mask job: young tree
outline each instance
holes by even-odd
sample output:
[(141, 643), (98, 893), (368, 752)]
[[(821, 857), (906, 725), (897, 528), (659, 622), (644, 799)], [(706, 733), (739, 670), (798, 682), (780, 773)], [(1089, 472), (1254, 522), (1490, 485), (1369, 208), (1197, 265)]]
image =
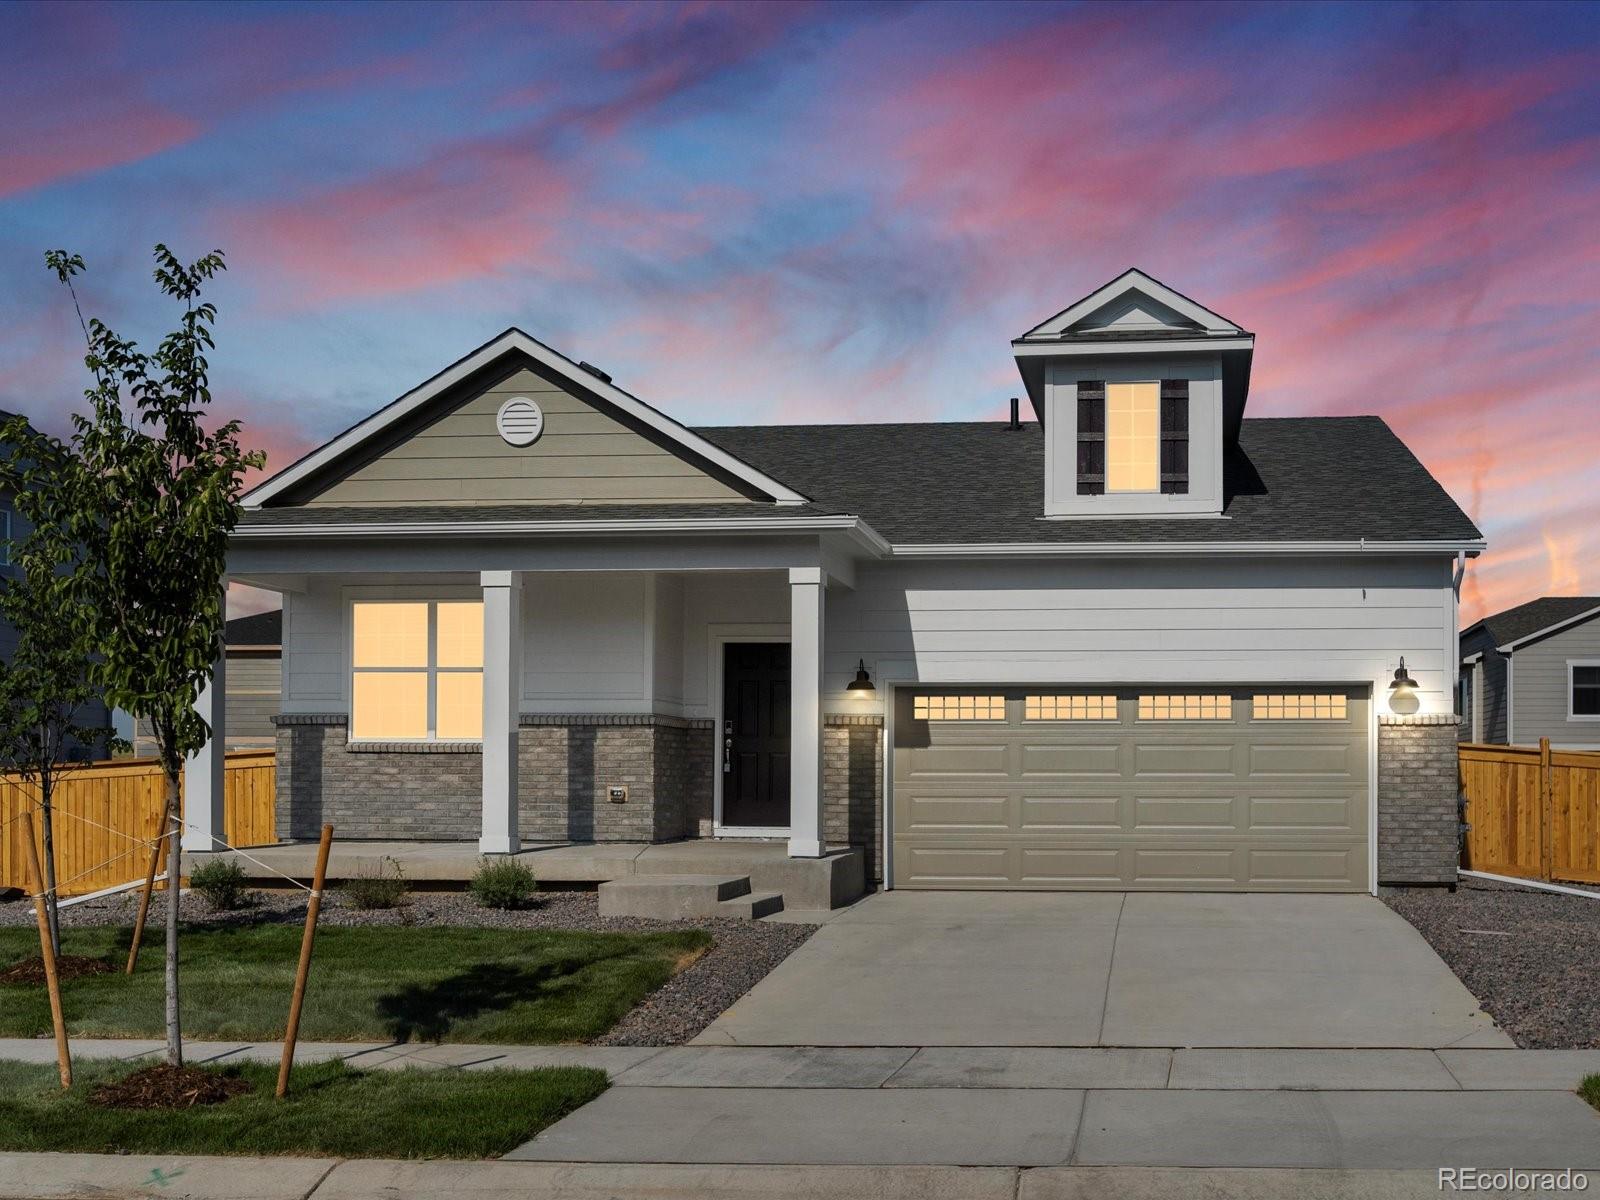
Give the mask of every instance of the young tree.
[(85, 610), (73, 577), (82, 557), (66, 531), (71, 519), (71, 498), (79, 492), (78, 464), (61, 442), (39, 432), (20, 416), (0, 424), (0, 489), (11, 496), (14, 522), (9, 545), (11, 570), (0, 583), (0, 614), (14, 629), (16, 642), (8, 661), (0, 662), (0, 763), (36, 790), (40, 806), (48, 919), (54, 953), (61, 953), (54, 844), (54, 797), (64, 775), (111, 741), (110, 731), (93, 720), (105, 712), (92, 707), (97, 696), (91, 678), (93, 614)]
[(75, 498), (68, 533), (82, 549), (82, 568), (73, 575), (94, 615), (94, 677), (107, 702), (149, 722), (165, 778), (170, 834), (167, 871), (166, 1001), (167, 1061), (182, 1066), (178, 970), (179, 880), (181, 872), (180, 780), (184, 762), (206, 744), (212, 731), (194, 708), (223, 644), (225, 557), (246, 469), (264, 465), (264, 455), (241, 449), (236, 420), (205, 428), (211, 398), (207, 352), (214, 348), (215, 305), (199, 300), (204, 284), (225, 268), (220, 250), (185, 266), (163, 245), (156, 246), (154, 279), (162, 292), (185, 306), (179, 327), (148, 354), (98, 320), (85, 321), (71, 280), (85, 269), (82, 258), (60, 251), (46, 253), (47, 264), (70, 291), (88, 344), (90, 414), (74, 416), (70, 447), (81, 467), (82, 494)]

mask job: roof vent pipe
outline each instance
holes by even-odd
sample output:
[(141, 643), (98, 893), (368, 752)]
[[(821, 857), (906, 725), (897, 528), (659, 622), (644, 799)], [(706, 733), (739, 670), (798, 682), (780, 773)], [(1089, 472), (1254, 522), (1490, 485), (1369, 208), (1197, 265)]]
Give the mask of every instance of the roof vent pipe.
[(1009, 428), (1013, 430), (1019, 430), (1021, 427), (1019, 413), (1019, 397), (1010, 397), (1010, 417)]
[(601, 369), (585, 361), (580, 361), (578, 367), (609, 385), (612, 381), (612, 376)]

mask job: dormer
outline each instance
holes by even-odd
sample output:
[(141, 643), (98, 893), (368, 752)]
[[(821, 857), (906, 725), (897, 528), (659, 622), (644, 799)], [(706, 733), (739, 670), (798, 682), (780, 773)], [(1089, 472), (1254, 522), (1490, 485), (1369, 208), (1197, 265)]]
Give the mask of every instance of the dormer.
[(1137, 269), (1131, 269), (1012, 342), (1017, 364), (1045, 435), (1046, 461), (1043, 514), (1046, 518), (1123, 517), (1219, 517), (1224, 505), (1223, 462), (1239, 431), (1247, 396), (1254, 335)]

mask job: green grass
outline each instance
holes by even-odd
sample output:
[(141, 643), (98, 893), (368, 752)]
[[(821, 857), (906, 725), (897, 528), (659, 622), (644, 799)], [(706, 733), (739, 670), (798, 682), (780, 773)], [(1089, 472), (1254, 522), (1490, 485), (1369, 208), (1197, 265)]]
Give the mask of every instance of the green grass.
[[(536, 1044), (586, 1041), (603, 1033), (712, 940), (704, 931), (677, 931), (642, 934), (393, 927), (323, 929), (317, 939), (299, 1037), (305, 1041), (376, 1040)], [(186, 929), (182, 936), (180, 969), (184, 1032), (190, 1038), (262, 1040), (283, 1036), (302, 931), (297, 926), (259, 925), (224, 929)], [(132, 979), (118, 972), (72, 980), (62, 986), (69, 1033), (90, 1037), (163, 1036), (162, 935), (155, 929)], [(51, 1031), (47, 993), (40, 985), (0, 985), (0, 1036), (35, 1037)], [(130, 933), (127, 929), (63, 930), (63, 952), (124, 961)], [(0, 929), (0, 968), (38, 952), (37, 934), (30, 929)]]
[(275, 1099), (276, 1066), (246, 1064), (218, 1070), (247, 1079), (255, 1090), (220, 1104), (175, 1111), (108, 1110), (86, 1100), (95, 1085), (137, 1069), (128, 1063), (97, 1060), (76, 1062), (74, 1088), (61, 1090), (54, 1066), (0, 1062), (0, 1150), (25, 1151), (271, 1155), (275, 1154), (402, 1158), (481, 1158), (501, 1155), (606, 1090), (605, 1073), (580, 1068), (468, 1071), (418, 1069), (360, 1072), (338, 1061), (300, 1066), (292, 1074), (290, 1095), (282, 1102)]
[(1583, 1079), (1577, 1090), (1579, 1096), (1596, 1109), (1600, 1109), (1600, 1074), (1591, 1074)]

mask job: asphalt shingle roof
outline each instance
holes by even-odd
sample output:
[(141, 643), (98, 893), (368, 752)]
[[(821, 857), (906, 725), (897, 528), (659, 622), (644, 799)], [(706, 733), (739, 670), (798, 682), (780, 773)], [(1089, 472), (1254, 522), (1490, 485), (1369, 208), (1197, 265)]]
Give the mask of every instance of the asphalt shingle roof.
[(224, 644), (230, 646), (280, 646), (282, 636), (282, 609), (234, 618), (225, 623)]
[(1545, 596), (1484, 618), (1473, 626), (1467, 632), (1480, 626), (1484, 628), (1496, 646), (1503, 646), (1594, 609), (1600, 608), (1600, 596)]
[(1036, 422), (1013, 431), (1005, 422), (700, 428), (696, 432), (809, 496), (823, 508), (859, 514), (891, 543), (1160, 542), (1477, 539), (1482, 534), (1380, 417), (1247, 419), (1225, 469), (1225, 526), (1215, 520), (1134, 518), (1060, 521), (1042, 520), (1045, 438)]
[[(1043, 521), (1044, 437), (1036, 422), (1012, 430), (1006, 422), (712, 427), (694, 432), (809, 497), (810, 505), (758, 507), (761, 516), (794, 519), (837, 514), (857, 515), (895, 544), (1205, 542), (1473, 540), (1482, 534), (1380, 417), (1247, 418), (1225, 466), (1225, 520), (1137, 518)], [(402, 522), (466, 522), (715, 518), (749, 514), (754, 505), (704, 504), (307, 507), (266, 508), (244, 514), (245, 527)]]

